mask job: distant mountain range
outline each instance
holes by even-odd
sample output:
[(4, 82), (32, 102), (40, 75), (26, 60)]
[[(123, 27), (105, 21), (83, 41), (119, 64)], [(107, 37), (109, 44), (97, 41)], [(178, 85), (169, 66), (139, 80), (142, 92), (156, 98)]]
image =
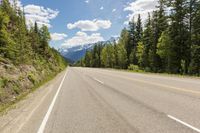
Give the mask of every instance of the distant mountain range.
[[(96, 43), (92, 44), (88, 44), (84, 45), (76, 46), (69, 48), (63, 47), (57, 50), (68, 60), (68, 62), (73, 63), (81, 59), (85, 55), (86, 51), (91, 50), (92, 50)], [(100, 42), (98, 43), (101, 43), (103, 45), (105, 44), (117, 42), (120, 39), (117, 37), (112, 37), (112, 38), (106, 41)]]

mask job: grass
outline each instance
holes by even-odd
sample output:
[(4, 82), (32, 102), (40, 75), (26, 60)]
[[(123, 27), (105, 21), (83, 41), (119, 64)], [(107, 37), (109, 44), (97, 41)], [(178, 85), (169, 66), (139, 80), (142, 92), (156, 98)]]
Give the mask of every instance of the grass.
[[(28, 95), (29, 94), (35, 91), (40, 87), (50, 81), (58, 75), (60, 73), (52, 73), (52, 74), (47, 76), (47, 78), (46, 78), (41, 82), (34, 84), (34, 87), (31, 89), (24, 92), (23, 92), (16, 97), (15, 100), (8, 102), (9, 103), (0, 104), (0, 115), (3, 115), (4, 114), (11, 109), (15, 108), (16, 103), (18, 103), (20, 101), (25, 99)], [(0, 79), (0, 83), (1, 85), (1, 81)]]
[(178, 74), (173, 74), (165, 73), (161, 73), (147, 72), (143, 70), (135, 70), (121, 69), (111, 69), (114, 70), (126, 72), (136, 73), (145, 74), (151, 74), (165, 76), (182, 77), (180, 78), (193, 78), (200, 79), (200, 77), (198, 76), (192, 75)]

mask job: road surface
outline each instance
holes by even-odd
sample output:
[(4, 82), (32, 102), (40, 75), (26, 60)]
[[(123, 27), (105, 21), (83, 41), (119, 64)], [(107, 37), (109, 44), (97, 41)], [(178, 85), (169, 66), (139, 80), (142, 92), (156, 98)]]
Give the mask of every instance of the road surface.
[(62, 73), (42, 89), (40, 89), (26, 100), (19, 104), (17, 108), (11, 111), (0, 119), (0, 131), (7, 133), (58, 133), (196, 133), (200, 132), (200, 80), (193, 78), (183, 78), (168, 76), (164, 76), (152, 74), (142, 74), (123, 72), (119, 71), (98, 69), (80, 68), (68, 68), (67, 71)]

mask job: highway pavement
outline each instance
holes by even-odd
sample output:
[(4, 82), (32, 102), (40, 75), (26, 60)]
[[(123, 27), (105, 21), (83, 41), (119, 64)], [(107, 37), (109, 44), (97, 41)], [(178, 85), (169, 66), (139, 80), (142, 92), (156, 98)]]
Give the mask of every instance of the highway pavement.
[(200, 133), (200, 79), (196, 78), (188, 78), (173, 76), (169, 76), (154, 74), (142, 74), (103, 69), (81, 68), (74, 68), (70, 67), (66, 71), (61, 73), (52, 81), (42, 88), (37, 91), (19, 104), (16, 109), (11, 110), (8, 114), (0, 118), (0, 132), (11, 133), (78, 133)]

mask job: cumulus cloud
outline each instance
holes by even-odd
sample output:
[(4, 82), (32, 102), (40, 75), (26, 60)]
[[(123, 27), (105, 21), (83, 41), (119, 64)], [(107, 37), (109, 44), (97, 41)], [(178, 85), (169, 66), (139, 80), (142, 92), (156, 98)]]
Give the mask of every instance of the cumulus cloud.
[(85, 0), (85, 3), (89, 4), (87, 3), (91, 2), (89, 0)]
[(98, 31), (100, 29), (109, 29), (111, 27), (112, 23), (111, 24), (110, 20), (98, 20), (94, 19), (96, 20), (81, 20), (76, 22), (72, 24), (73, 23), (70, 23), (67, 25), (68, 29), (73, 29), (78, 28), (82, 30), (83, 31)]
[[(138, 17), (138, 14), (142, 14), (141, 15), (143, 21), (147, 19), (148, 15), (148, 12), (151, 13), (155, 10), (156, 10), (156, 6), (158, 2), (158, 0), (136, 0), (136, 1), (129, 3), (124, 9), (124, 11), (128, 11), (131, 13), (127, 16), (129, 19), (128, 21), (132, 20), (133, 17), (136, 18)], [(127, 23), (126, 21), (125, 23)]]
[[(23, 9), (23, 5), (22, 5), (21, 1), (9, 0), (10, 4), (13, 6), (15, 6), (21, 9), (22, 10)], [(1, 3), (1, 0), (0, 1)]]
[(68, 36), (66, 34), (62, 33), (51, 33), (51, 37), (52, 41), (59, 41), (64, 39)]
[(50, 28), (51, 27), (52, 27), (50, 23), (50, 20), (54, 19), (59, 13), (59, 11), (57, 10), (53, 10), (49, 8), (44, 8), (43, 6), (33, 5), (28, 5), (24, 7), (25, 14), (27, 23), (27, 25), (31, 25), (35, 23), (36, 22), (37, 22), (39, 26), (45, 25)]
[(101, 8), (100, 6), (100, 10), (103, 10), (104, 9), (103, 5)]
[(104, 39), (101, 35), (100, 33), (94, 33), (90, 35), (87, 34), (87, 33), (80, 31), (78, 32), (77, 32), (75, 36), (65, 41), (63, 45), (62, 43), (62, 47), (67, 48), (69, 48), (77, 46), (83, 46), (87, 44), (95, 43), (100, 41), (104, 41)]
[(116, 9), (113, 9), (112, 12), (116, 12)]

